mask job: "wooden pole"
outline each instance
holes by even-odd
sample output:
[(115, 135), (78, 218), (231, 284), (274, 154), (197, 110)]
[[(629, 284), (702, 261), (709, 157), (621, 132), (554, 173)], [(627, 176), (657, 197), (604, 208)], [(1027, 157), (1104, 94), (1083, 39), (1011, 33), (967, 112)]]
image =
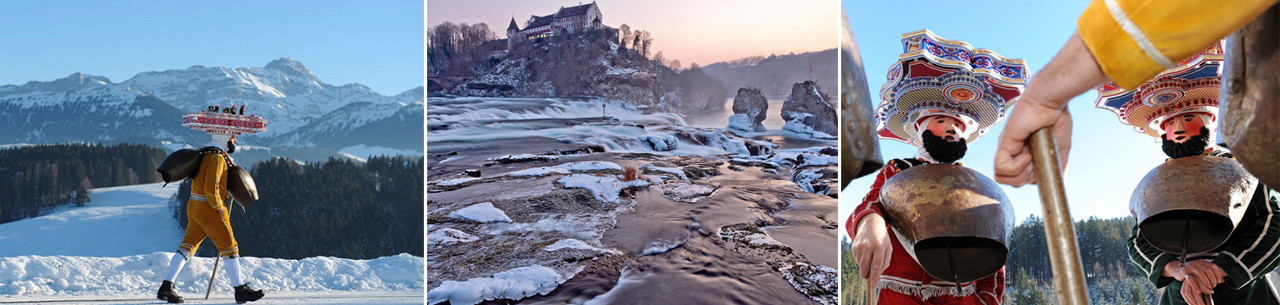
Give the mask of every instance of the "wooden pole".
[(1066, 201), (1056, 144), (1052, 136), (1052, 126), (1035, 131), (1029, 139), (1033, 160), (1033, 171), (1042, 201), (1045, 229), (1053, 275), (1053, 280), (1057, 293), (1058, 303), (1065, 305), (1090, 304), (1077, 243), (1074, 233), (1073, 222)]
[(221, 255), (218, 255), (215, 261), (215, 265), (211, 274), (211, 277), (207, 288), (206, 293), (205, 299), (207, 300), (209, 298), (211, 290), (212, 285), (216, 276), (216, 272), (218, 268), (218, 263), (219, 265)]

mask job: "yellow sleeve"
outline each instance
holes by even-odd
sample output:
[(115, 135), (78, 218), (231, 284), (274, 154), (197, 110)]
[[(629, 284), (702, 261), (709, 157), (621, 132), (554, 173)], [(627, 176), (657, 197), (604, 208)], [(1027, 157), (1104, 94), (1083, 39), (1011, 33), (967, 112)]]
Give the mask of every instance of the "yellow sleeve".
[(203, 177), (202, 182), (202, 187), (208, 202), (215, 210), (220, 209), (224, 200), (226, 180), (224, 172), (226, 167), (226, 163), (223, 157), (217, 153), (209, 153), (204, 155), (202, 162), (200, 173)]
[(1278, 0), (1246, 0), (1226, 2), (1194, 0), (1093, 0), (1078, 20), (1078, 32), (1103, 71), (1113, 82), (1128, 90), (1134, 89), (1159, 73), (1196, 54), (1250, 22), (1273, 5)]

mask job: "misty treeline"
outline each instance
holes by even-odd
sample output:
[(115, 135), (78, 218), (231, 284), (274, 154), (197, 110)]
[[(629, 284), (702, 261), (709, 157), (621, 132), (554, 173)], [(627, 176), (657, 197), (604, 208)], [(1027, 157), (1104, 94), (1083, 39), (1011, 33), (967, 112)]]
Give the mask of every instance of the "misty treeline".
[[(261, 199), (243, 209), (233, 203), (230, 212), (231, 224), (242, 255), (293, 259), (317, 256), (328, 256), (359, 259), (367, 259), (403, 253), (424, 256), (424, 166), (422, 157), (395, 156), (391, 157), (373, 156), (365, 164), (343, 159), (330, 158), (327, 162), (300, 164), (289, 158), (276, 158), (255, 164), (251, 172)], [(183, 229), (186, 225), (186, 203), (189, 198), (190, 182), (190, 178), (183, 182), (170, 204), (175, 219)], [(216, 247), (207, 241), (196, 254), (203, 256), (216, 256)]]
[(120, 144), (109, 146), (98, 144), (55, 144), (20, 147), (0, 150), (0, 223), (40, 216), (57, 207), (69, 205), (82, 206), (90, 200), (87, 190), (94, 188), (160, 182), (160, 177), (155, 169), (166, 155), (163, 150), (140, 144)]
[[(730, 61), (710, 64), (702, 68), (707, 73), (727, 86), (731, 94), (741, 87), (751, 87), (760, 89), (765, 96), (772, 97), (789, 96), (793, 84), (809, 80), (815, 81), (824, 96), (831, 96), (830, 90), (837, 88), (837, 70), (838, 54), (835, 48), (822, 51), (785, 54), (771, 54), (767, 56), (753, 56)], [(834, 105), (835, 101), (828, 99)]]
[[(1155, 304), (1157, 300), (1156, 289), (1130, 262), (1126, 246), (1135, 220), (1131, 217), (1103, 219), (1092, 217), (1085, 220), (1076, 221), (1074, 227), (1090, 298), (1093, 304)], [(1032, 215), (1016, 226), (1011, 237), (1010, 252), (1006, 262), (1006, 286), (1005, 293), (1006, 304), (1056, 304), (1056, 297), (1052, 282), (1052, 273), (1047, 246), (1043, 219)], [(850, 250), (851, 242), (847, 236), (841, 236), (842, 289), (841, 294), (844, 304), (866, 304), (865, 297), (866, 280), (859, 277), (857, 263)]]

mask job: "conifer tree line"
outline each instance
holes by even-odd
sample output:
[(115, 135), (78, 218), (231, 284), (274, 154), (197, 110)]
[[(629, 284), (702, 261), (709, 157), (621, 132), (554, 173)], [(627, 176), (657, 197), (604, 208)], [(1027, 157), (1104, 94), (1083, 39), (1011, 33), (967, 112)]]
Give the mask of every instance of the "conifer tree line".
[[(1076, 221), (1074, 227), (1090, 298), (1092, 304), (1157, 304), (1156, 288), (1130, 262), (1126, 245), (1135, 221), (1132, 217), (1113, 218), (1105, 219), (1091, 217), (1084, 220)], [(1045, 235), (1043, 218), (1032, 215), (1016, 226), (1011, 236), (1009, 255), (1005, 263), (1006, 277), (1005, 304), (1057, 304)], [(857, 261), (849, 250), (852, 242), (846, 236), (841, 236), (842, 304), (865, 304), (865, 294), (866, 280), (859, 277)]]
[[(403, 253), (424, 257), (424, 158), (399, 156), (386, 157), (376, 156), (362, 164), (346, 159), (330, 158), (327, 162), (300, 164), (292, 159), (276, 158), (254, 164), (251, 171), (261, 199), (243, 209), (233, 204), (231, 208), (231, 222), (241, 255), (293, 259), (317, 256), (328, 256), (358, 259), (367, 259)], [(186, 204), (189, 197), (190, 179), (184, 181), (170, 204), (179, 227), (186, 227)], [(210, 257), (216, 255), (216, 248), (206, 241), (196, 255)]]
[(87, 189), (105, 187), (160, 182), (160, 177), (155, 169), (166, 155), (163, 150), (140, 144), (120, 144), (109, 146), (98, 144), (55, 144), (30, 146), (0, 150), (0, 223), (41, 216), (52, 209), (67, 205), (84, 206), (89, 200)]

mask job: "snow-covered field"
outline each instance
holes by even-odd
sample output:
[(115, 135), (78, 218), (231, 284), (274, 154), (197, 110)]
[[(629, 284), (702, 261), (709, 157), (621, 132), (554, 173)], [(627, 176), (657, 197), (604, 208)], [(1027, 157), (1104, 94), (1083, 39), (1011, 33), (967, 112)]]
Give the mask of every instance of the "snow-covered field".
[(338, 154), (362, 162), (366, 161), (369, 156), (393, 156), (397, 155), (412, 156), (423, 156), (422, 152), (414, 150), (389, 148), (378, 146), (365, 146), (364, 144), (346, 147), (339, 150)]
[[(173, 219), (167, 201), (178, 189), (177, 185), (147, 184), (96, 189), (90, 191), (91, 202), (82, 207), (69, 207), (41, 217), (0, 224), (0, 302), (56, 302), (117, 304), (150, 303), (183, 233)], [(406, 254), (401, 254), (369, 260), (317, 257), (297, 260), (253, 257), (243, 257), (241, 271), (246, 280), (267, 293), (266, 304), (351, 304), (422, 303), (424, 259)], [(196, 257), (180, 275), (175, 288), (191, 303), (202, 297), (214, 264), (214, 258)], [(214, 282), (213, 303), (226, 303), (232, 293), (226, 274), (220, 271)]]

